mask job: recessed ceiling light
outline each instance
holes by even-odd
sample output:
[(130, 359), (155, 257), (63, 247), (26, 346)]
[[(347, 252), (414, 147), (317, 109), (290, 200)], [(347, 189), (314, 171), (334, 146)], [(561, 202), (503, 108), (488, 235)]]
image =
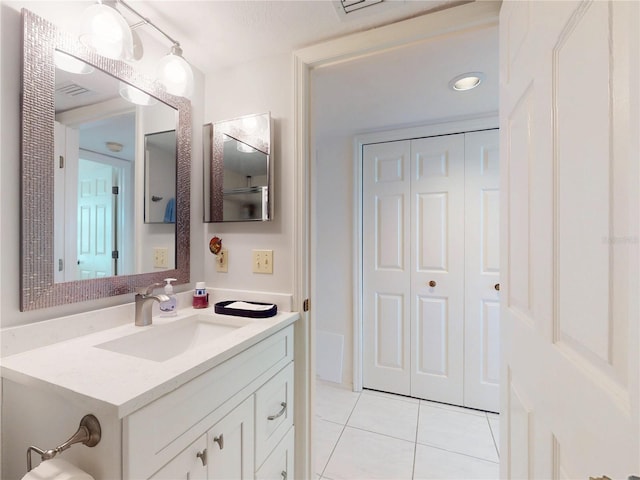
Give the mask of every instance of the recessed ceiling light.
[(484, 79), (485, 75), (481, 72), (469, 72), (457, 76), (452, 79), (449, 83), (449, 87), (456, 91), (465, 91), (470, 90), (479, 86)]
[(109, 151), (116, 153), (122, 151), (123, 147), (124, 146), (120, 143), (112, 141), (108, 141), (104, 143)]

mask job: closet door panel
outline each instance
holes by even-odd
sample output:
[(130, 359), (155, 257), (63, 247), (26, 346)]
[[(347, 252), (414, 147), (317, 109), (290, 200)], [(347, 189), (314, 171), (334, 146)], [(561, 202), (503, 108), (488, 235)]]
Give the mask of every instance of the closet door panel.
[(500, 356), (499, 327), (500, 323), (499, 306), (499, 140), (498, 130), (466, 133), (465, 172), (465, 235), (466, 239), (465, 258), (465, 286), (466, 290), (464, 340), (465, 375), (464, 406), (492, 411), (499, 411), (499, 360)]
[(363, 146), (363, 342), (363, 387), (408, 395), (410, 379), (410, 327), (408, 322), (410, 307), (409, 241), (410, 207), (410, 141), (401, 141)]
[(463, 352), (462, 348), (464, 305), (464, 134), (419, 139), (411, 141), (411, 213), (411, 307), (412, 353), (411, 396), (450, 403), (461, 404), (463, 392)]

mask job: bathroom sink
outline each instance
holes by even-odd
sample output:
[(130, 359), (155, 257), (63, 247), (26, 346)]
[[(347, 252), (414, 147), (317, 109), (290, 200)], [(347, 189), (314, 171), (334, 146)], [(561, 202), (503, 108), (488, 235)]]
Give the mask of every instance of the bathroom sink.
[(143, 327), (142, 331), (97, 345), (95, 347), (152, 361), (163, 362), (195, 348), (219, 339), (232, 332), (250, 323), (250, 319), (234, 318), (230, 319), (215, 317), (211, 315), (195, 314), (166, 324)]

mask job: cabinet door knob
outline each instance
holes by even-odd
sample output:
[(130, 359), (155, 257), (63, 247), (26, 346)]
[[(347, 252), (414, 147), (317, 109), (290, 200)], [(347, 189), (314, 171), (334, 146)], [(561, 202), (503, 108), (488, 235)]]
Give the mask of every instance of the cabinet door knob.
[(221, 451), (224, 447), (224, 439), (223, 434), (219, 434), (221, 435), (214, 437), (213, 441), (218, 444)]
[(281, 476), (283, 480), (286, 480), (287, 478), (287, 472), (283, 470), (281, 473)]
[(437, 285), (436, 281), (432, 280), (428, 282), (428, 286), (433, 288), (434, 287)]
[(498, 283), (494, 285), (494, 289), (497, 291), (500, 291), (500, 284)]
[(198, 452), (196, 456), (202, 461), (202, 465), (205, 466), (207, 465), (207, 449), (205, 449), (201, 452)]
[(287, 406), (287, 403), (285, 402), (281, 402), (281, 404), (280, 404), (282, 408), (277, 414), (273, 415), (270, 415), (266, 418), (269, 420), (274, 420), (278, 418), (284, 414), (286, 410)]

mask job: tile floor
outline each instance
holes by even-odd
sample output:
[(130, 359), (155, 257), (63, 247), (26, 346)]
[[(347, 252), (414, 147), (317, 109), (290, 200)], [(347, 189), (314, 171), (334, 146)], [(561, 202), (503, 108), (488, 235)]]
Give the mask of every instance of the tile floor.
[(316, 386), (315, 449), (315, 471), (317, 480), (371, 480), (454, 479), (458, 480), (495, 479), (499, 478), (498, 457), (499, 415), (368, 390), (358, 394), (336, 384), (318, 381)]

